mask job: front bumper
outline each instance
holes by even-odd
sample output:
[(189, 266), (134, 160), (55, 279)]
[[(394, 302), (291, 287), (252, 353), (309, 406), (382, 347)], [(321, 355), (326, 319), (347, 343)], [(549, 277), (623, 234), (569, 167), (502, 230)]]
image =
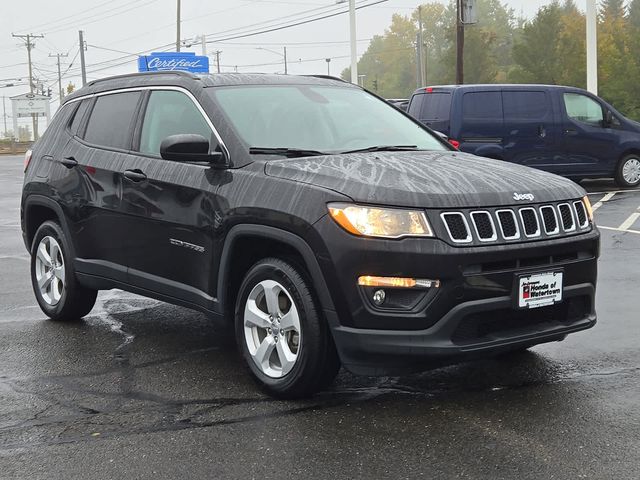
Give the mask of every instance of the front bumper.
[[(552, 240), (486, 247), (453, 247), (437, 239), (407, 239), (396, 241), (357, 238), (344, 232), (326, 217), (315, 226), (327, 249), (326, 254), (317, 254), (336, 310), (324, 311), (344, 367), (355, 373), (372, 375), (396, 374), (427, 369), (458, 361), (476, 358), (546, 342), (561, 340), (571, 333), (590, 328), (596, 323), (595, 294), (599, 248), (599, 234), (596, 228), (585, 234)], [(398, 276), (441, 280), (441, 288), (427, 293), (423, 300), (403, 309), (377, 309), (367, 299), (362, 287), (356, 286), (359, 275)], [(514, 286), (516, 275), (557, 270), (564, 271), (563, 301), (555, 305), (525, 310), (514, 308)]]

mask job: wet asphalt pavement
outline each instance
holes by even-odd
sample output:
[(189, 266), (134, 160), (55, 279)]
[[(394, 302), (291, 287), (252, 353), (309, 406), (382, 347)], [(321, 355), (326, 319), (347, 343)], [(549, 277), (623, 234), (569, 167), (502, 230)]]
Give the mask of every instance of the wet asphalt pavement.
[(22, 157), (0, 157), (0, 468), (0, 479), (233, 478), (296, 478), (638, 479), (640, 470), (640, 218), (627, 225), (640, 205), (640, 191), (604, 195), (615, 188), (611, 182), (585, 182), (594, 204), (603, 199), (596, 212), (597, 223), (612, 229), (603, 229), (597, 308), (600, 322), (594, 329), (570, 336), (564, 342), (535, 347), (527, 353), (459, 365), (401, 378), (362, 378), (341, 372), (333, 388), (307, 401), (286, 402), (270, 399), (256, 388), (230, 341), (199, 313), (118, 291), (102, 292), (92, 313), (79, 324), (59, 324), (45, 320), (35, 301), (29, 281), (28, 256), (21, 239), (19, 223), (19, 198), (22, 182)]

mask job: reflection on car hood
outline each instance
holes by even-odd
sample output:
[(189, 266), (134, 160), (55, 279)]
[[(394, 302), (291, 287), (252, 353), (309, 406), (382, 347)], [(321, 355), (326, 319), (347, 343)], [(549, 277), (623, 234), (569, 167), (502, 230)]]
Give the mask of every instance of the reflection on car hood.
[[(476, 156), (459, 152), (387, 152), (334, 155), (270, 161), (266, 163), (265, 171), (267, 175), (327, 188), (348, 196), (357, 202), (414, 207), (452, 208), (524, 204), (580, 198), (585, 194), (583, 189), (570, 180), (538, 170), (506, 162)], [(533, 194), (533, 202), (527, 196), (522, 200), (513, 199), (515, 194)]]

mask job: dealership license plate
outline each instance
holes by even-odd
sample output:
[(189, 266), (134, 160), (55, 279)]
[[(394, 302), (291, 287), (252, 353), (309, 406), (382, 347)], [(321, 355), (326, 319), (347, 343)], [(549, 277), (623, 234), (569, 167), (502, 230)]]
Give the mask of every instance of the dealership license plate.
[(549, 272), (520, 276), (518, 280), (518, 306), (521, 308), (536, 308), (551, 305), (562, 301), (563, 287), (563, 272)]

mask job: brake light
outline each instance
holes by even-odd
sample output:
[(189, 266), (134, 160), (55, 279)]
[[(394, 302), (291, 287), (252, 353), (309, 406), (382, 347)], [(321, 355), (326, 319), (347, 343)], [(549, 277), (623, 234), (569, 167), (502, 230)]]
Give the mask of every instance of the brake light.
[(30, 149), (26, 151), (24, 161), (24, 172), (26, 172), (28, 166), (31, 160), (32, 156), (32, 149), (31, 151)]
[(455, 149), (459, 149), (460, 143), (459, 141), (453, 139), (449, 139), (448, 141)]
[(428, 87), (425, 89), (426, 93), (433, 93), (433, 87)]

